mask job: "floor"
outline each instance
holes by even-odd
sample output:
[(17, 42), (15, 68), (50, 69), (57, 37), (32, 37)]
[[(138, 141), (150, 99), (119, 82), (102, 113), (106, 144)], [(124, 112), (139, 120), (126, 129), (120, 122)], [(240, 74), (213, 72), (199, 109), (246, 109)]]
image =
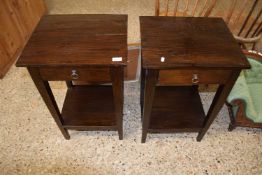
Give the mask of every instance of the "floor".
[[(56, 175), (61, 174), (94, 175), (149, 174), (147, 175), (200, 174), (262, 174), (262, 130), (254, 129), (238, 128), (232, 132), (227, 131), (229, 120), (227, 109), (223, 107), (215, 121), (202, 141), (197, 143), (195, 133), (172, 134), (149, 134), (146, 144), (141, 144), (141, 129), (139, 99), (139, 84), (135, 82), (125, 84), (124, 127), (124, 140), (119, 142), (117, 132), (90, 132), (70, 131), (71, 140), (65, 140), (57, 127), (35, 87), (26, 69), (13, 67), (4, 79), (0, 80), (0, 150), (0, 175), (24, 175), (49, 174)], [(152, 15), (154, 8), (153, 0), (134, 1), (120, 0), (111, 0), (110, 8), (107, 4), (109, 0), (99, 0), (95, 1), (89, 0), (46, 0), (50, 13), (91, 13), (129, 13), (129, 22), (133, 24), (129, 30), (129, 42), (139, 41), (138, 15)], [(66, 89), (65, 82), (56, 82), (50, 84), (61, 109)], [(207, 110), (213, 97), (214, 93), (202, 93), (201, 97), (205, 110)]]

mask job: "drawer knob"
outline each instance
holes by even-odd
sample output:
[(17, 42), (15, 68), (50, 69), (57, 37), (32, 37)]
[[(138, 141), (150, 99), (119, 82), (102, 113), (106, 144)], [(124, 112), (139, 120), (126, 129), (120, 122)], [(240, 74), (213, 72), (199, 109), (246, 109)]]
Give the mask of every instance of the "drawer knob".
[(78, 79), (79, 77), (79, 76), (76, 70), (72, 70), (71, 77), (73, 79)]
[(197, 74), (193, 74), (192, 79), (192, 83), (195, 84), (199, 83), (198, 75)]

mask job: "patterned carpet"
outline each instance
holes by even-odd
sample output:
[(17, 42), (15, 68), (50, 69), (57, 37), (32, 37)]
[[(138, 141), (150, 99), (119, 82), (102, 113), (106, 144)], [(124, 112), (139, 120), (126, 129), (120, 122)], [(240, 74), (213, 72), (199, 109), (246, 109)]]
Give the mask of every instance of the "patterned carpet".
[[(4, 79), (0, 81), (0, 99), (1, 104), (0, 109), (1, 113), (0, 118), (0, 148), (1, 152), (0, 157), (0, 166), (1, 174), (7, 175), (42, 174), (60, 174), (95, 175), (99, 174), (103, 175), (120, 174), (195, 174), (257, 174), (262, 173), (262, 131), (257, 129), (249, 129), (239, 128), (231, 132), (227, 131), (229, 120), (227, 109), (224, 107), (206, 135), (201, 142), (196, 142), (196, 133), (172, 134), (149, 134), (146, 144), (141, 144), (141, 129), (139, 99), (139, 87), (138, 83), (125, 83), (124, 129), (124, 140), (119, 142), (117, 132), (100, 132), (70, 131), (71, 136), (71, 140), (65, 140), (57, 127), (35, 87), (26, 69), (13, 67)], [(50, 83), (54, 93), (60, 107), (60, 110), (64, 99), (66, 87), (64, 82)], [(201, 96), (205, 110), (207, 110), (214, 94), (212, 93), (202, 93)]]

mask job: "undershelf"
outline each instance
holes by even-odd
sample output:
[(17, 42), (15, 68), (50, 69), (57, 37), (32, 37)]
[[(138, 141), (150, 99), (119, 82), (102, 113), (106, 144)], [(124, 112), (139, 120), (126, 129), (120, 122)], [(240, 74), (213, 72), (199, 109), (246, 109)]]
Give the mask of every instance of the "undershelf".
[(72, 129), (89, 130), (116, 130), (116, 120), (114, 104), (113, 97), (113, 93), (112, 86), (75, 86), (68, 89), (67, 92), (64, 104), (62, 111), (63, 125), (64, 128)]
[(205, 116), (200, 97), (198, 91), (196, 87), (186, 86), (178, 87), (180, 86), (170, 87), (172, 86), (165, 87), (167, 86), (157, 86), (155, 92), (155, 96), (153, 101), (153, 105), (151, 115), (149, 130), (149, 132), (198, 132), (202, 128)]

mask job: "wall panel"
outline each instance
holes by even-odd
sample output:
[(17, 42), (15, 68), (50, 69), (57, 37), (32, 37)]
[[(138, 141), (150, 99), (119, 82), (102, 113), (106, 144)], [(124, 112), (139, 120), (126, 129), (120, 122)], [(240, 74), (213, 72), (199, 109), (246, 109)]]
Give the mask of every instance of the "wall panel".
[(0, 37), (0, 78), (2, 78), (8, 70), (12, 64), (20, 54), (24, 47), (27, 41), (35, 27), (46, 10), (45, 5), (43, 0), (1, 0), (0, 3), (0, 30), (1, 28)]

